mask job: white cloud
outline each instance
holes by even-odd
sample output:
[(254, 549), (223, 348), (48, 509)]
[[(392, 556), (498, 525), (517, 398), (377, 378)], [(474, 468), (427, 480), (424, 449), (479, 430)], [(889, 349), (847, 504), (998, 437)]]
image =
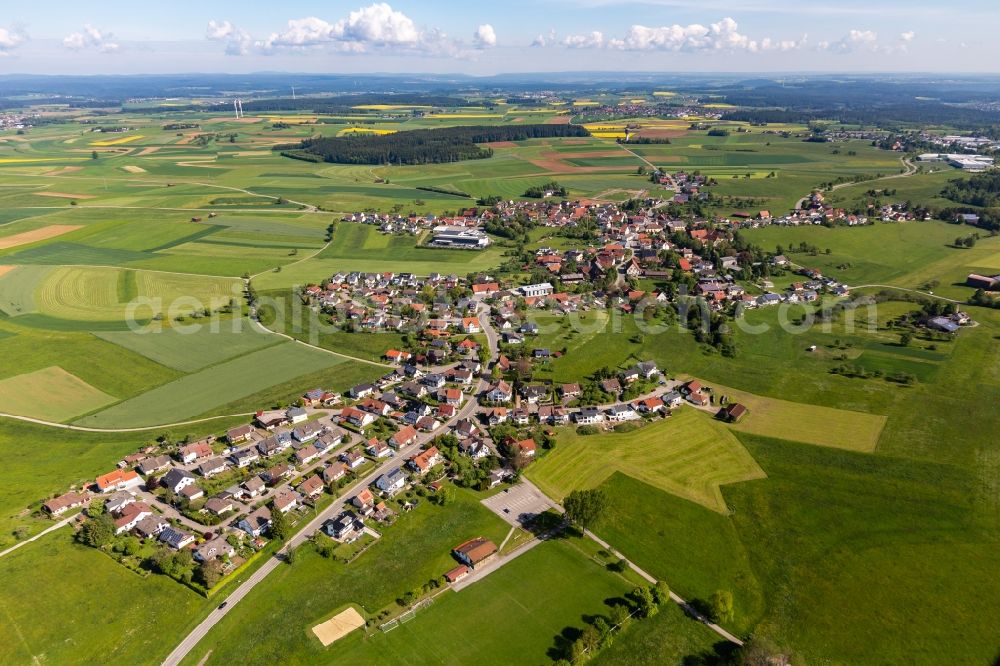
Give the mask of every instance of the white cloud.
[(808, 35), (804, 35), (798, 40), (774, 40), (767, 38), (762, 39), (760, 43), (760, 51), (779, 51), (783, 52), (797, 50), (804, 48), (808, 42)]
[(220, 21), (210, 20), (206, 30), (206, 40), (225, 42), (226, 46), (225, 51), (226, 55), (248, 55), (253, 44), (253, 40), (250, 34), (244, 30), (237, 27), (227, 20)]
[(852, 29), (844, 37), (834, 42), (820, 42), (817, 48), (843, 54), (856, 53), (875, 53), (888, 54), (905, 52), (907, 40), (901, 36), (901, 43), (895, 46), (888, 46), (879, 44), (877, 32), (870, 30)]
[(284, 48), (300, 48), (327, 45), (346, 51), (363, 52), (373, 47), (398, 46), (415, 49), (423, 41), (435, 42), (444, 35), (435, 31), (423, 34), (409, 17), (385, 3), (377, 3), (351, 12), (348, 16), (333, 23), (314, 17), (290, 20), (285, 31), (273, 34), (264, 40), (257, 42), (257, 46), (266, 51)]
[(905, 42), (910, 42), (914, 39), (915, 35), (915, 31), (907, 31), (900, 34), (900, 39)]
[(206, 30), (206, 39), (215, 41), (220, 40), (224, 40), (233, 34), (235, 27), (227, 20), (220, 21), (210, 20)]
[(530, 44), (531, 47), (544, 47), (557, 42), (557, 34), (555, 29), (550, 29), (549, 34), (539, 34), (534, 38)]
[(496, 47), (497, 39), (493, 26), (489, 24), (483, 24), (478, 27), (473, 36), (473, 42), (476, 47), (482, 49)]
[(587, 35), (573, 35), (565, 37), (562, 42), (564, 46), (571, 48), (599, 48), (605, 45), (605, 39), (603, 34), (599, 31), (593, 31)]
[[(755, 52), (763, 50), (787, 51), (802, 48), (806, 42), (805, 36), (799, 40), (778, 40), (768, 37), (758, 41), (740, 32), (737, 22), (728, 16), (719, 21), (708, 25), (696, 24), (652, 27), (636, 24), (631, 26), (621, 38), (605, 39), (600, 32), (566, 37), (561, 41), (564, 46), (575, 48), (607, 48), (632, 51), (662, 51), (685, 52), (718, 51), (733, 52)], [(532, 44), (542, 46), (553, 42), (540, 35)]]
[(0, 56), (7, 55), (9, 51), (19, 46), (27, 40), (26, 34), (22, 31), (15, 29), (0, 28)]
[(63, 40), (64, 47), (75, 51), (86, 50), (95, 50), (102, 53), (111, 53), (119, 50), (119, 45), (115, 42), (111, 41), (114, 36), (109, 32), (103, 32), (89, 24), (84, 24), (82, 31), (76, 32), (69, 35)]

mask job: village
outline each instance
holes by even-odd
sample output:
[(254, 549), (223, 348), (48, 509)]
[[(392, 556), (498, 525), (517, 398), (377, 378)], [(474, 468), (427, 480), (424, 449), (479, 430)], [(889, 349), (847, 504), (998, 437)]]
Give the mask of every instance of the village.
[[(630, 422), (669, 418), (672, 411), (687, 405), (731, 422), (741, 419), (747, 408), (717, 397), (699, 382), (670, 380), (654, 362), (642, 362), (582, 388), (579, 384), (548, 385), (521, 381), (519, 367), (500, 352), (500, 336), (491, 322), (504, 322), (503, 315), (491, 316), (493, 290), (480, 290), (462, 323), (463, 331), (484, 334), (486, 349), (470, 349), (462, 360), (442, 365), (429, 356), (419, 360), (395, 349), (386, 355), (398, 367), (371, 383), (355, 385), (342, 394), (317, 388), (304, 391), (291, 407), (258, 410), (251, 422), (191, 441), (159, 441), (125, 457), (91, 483), (44, 501), (43, 510), (53, 518), (76, 525), (81, 542), (102, 549), (123, 565), (144, 574), (162, 573), (204, 594), (284, 544), (287, 552), (309, 537), (332, 556), (350, 562), (379, 540), (396, 521), (423, 502), (447, 503), (452, 484), (503, 497), (483, 502), (514, 525), (530, 527), (539, 514), (559, 506), (547, 499), (511, 516), (511, 503), (526, 490), (542, 497), (520, 472), (555, 444), (558, 427), (571, 425), (599, 432)], [(517, 554), (472, 533), (468, 541), (454, 545), (455, 568), (442, 573), (443, 584), (467, 585)]]

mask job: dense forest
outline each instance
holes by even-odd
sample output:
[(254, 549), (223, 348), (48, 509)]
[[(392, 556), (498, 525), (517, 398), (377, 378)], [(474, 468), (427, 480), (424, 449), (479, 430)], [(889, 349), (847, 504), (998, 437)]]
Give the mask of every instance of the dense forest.
[(587, 131), (581, 126), (548, 124), (525, 125), (479, 126), (461, 126), (436, 129), (414, 130), (387, 135), (354, 135), (308, 139), (291, 149), (287, 146), (281, 147), (283, 155), (299, 159), (346, 164), (427, 164), (452, 162), (468, 159), (491, 158), (493, 150), (476, 144), (500, 141), (517, 141), (536, 138), (589, 136)]
[[(827, 119), (847, 124), (856, 124), (866, 126), (884, 126), (901, 123), (930, 124), (945, 124), (967, 129), (976, 129), (1000, 123), (1000, 112), (955, 106), (932, 102), (890, 104), (878, 106), (859, 102), (858, 106), (822, 106), (807, 108), (789, 108), (785, 109), (765, 108), (744, 108), (724, 113), (720, 119), (731, 121), (744, 121), (753, 124), (780, 123), (806, 123), (813, 120)], [(732, 96), (725, 99), (729, 103), (737, 104), (744, 97)]]
[(974, 175), (966, 179), (957, 179), (951, 180), (941, 193), (944, 198), (967, 205), (988, 208), (1000, 206), (1000, 171), (992, 170), (987, 172)]

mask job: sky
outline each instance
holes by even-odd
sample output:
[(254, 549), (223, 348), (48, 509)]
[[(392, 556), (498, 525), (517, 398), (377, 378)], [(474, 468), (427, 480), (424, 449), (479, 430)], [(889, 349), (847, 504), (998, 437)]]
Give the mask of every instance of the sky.
[(1000, 4), (995, 0), (966, 0), (959, 5), (921, 0), (624, 0), (436, 0), (377, 2), (366, 0), (256, 2), (174, 0), (170, 3), (48, 0), (16, 3), (0, 14), (0, 74), (110, 74), (285, 71), (319, 73), (422, 73), (487, 75), (505, 73), (586, 71), (724, 72), (997, 72), (1000, 44), (993, 33), (1000, 22)]

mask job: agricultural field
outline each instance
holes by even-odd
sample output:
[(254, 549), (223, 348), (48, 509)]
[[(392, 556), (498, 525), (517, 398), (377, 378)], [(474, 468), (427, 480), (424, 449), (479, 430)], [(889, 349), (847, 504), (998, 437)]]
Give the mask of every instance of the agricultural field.
[(147, 332), (118, 331), (94, 333), (98, 338), (130, 350), (167, 367), (184, 372), (195, 372), (208, 366), (270, 346), (282, 343), (282, 338), (264, 333), (243, 319), (220, 321), (215, 331), (210, 324), (194, 324)]
[(113, 396), (107, 395), (59, 367), (53, 366), (39, 370), (0, 380), (0, 411), (54, 421), (63, 421), (96, 410), (118, 400)]
[(965, 280), (966, 274), (980, 270), (988, 272), (1000, 248), (1000, 238), (985, 237), (975, 247), (958, 249), (952, 246), (955, 237), (969, 234), (964, 227), (937, 221), (879, 224), (855, 228), (800, 227), (771, 227), (746, 231), (747, 240), (770, 250), (781, 247), (789, 251), (804, 242), (819, 249), (816, 255), (791, 251), (787, 255), (791, 261), (834, 275), (851, 285), (882, 284), (917, 289), (933, 279), (941, 283), (934, 288), (935, 293), (954, 298), (968, 297), (968, 291), (953, 284)]
[[(244, 398), (272, 386), (318, 370), (351, 363), (348, 359), (289, 342), (258, 350), (204, 369), (176, 380), (77, 421), (77, 425), (96, 427), (137, 427), (182, 421), (210, 412), (215, 408)], [(254, 405), (247, 405), (246, 411), (253, 411)], [(340, 386), (341, 391), (348, 386)]]
[(699, 504), (721, 514), (729, 511), (719, 488), (724, 485), (762, 478), (764, 473), (735, 437), (708, 415), (691, 409), (683, 409), (669, 419), (658, 421), (631, 432), (588, 435), (580, 435), (570, 429), (559, 431), (557, 447), (531, 466), (526, 475), (549, 496), (559, 501), (573, 490), (597, 487), (617, 471), (667, 492)]

